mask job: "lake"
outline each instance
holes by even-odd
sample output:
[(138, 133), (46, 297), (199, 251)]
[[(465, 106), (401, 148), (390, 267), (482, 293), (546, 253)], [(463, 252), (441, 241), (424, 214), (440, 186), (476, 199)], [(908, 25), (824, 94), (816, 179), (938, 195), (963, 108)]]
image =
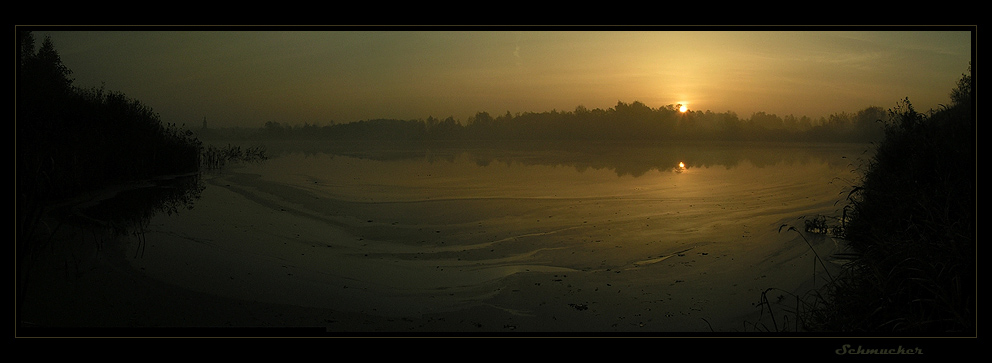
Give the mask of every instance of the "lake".
[(791, 294), (801, 295), (826, 275), (815, 260), (841, 248), (838, 239), (802, 231), (805, 219), (826, 215), (833, 224), (842, 214), (846, 194), (859, 179), (858, 166), (870, 146), (859, 144), (803, 144), (689, 143), (672, 145), (589, 143), (558, 143), (401, 145), (269, 143), (270, 159), (203, 175), (204, 187), (192, 209), (152, 216), (141, 239), (131, 240), (128, 250), (142, 252), (130, 263), (149, 277), (186, 289), (235, 300), (326, 309), (378, 318), (382, 322), (374, 327), (337, 326), (332, 319), (315, 319), (313, 324), (334, 331), (545, 333), (580, 332), (604, 333), (751, 332), (767, 329), (769, 311), (758, 304), (766, 291), (785, 306)]

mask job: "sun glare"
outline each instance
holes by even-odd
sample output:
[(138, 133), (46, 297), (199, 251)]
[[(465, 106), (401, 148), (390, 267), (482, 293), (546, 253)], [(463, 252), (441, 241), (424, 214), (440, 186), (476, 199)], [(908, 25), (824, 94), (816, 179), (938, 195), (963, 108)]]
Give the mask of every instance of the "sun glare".
[(687, 106), (683, 105), (682, 104), (679, 108), (679, 112), (682, 112), (683, 113), (687, 111)]

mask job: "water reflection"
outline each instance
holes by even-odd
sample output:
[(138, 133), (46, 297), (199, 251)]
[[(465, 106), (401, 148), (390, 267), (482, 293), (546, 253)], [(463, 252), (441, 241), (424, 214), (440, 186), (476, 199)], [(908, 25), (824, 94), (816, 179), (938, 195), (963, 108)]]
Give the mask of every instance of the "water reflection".
[(205, 187), (200, 173), (186, 175), (165, 177), (149, 181), (149, 183), (137, 187), (119, 191), (108, 198), (80, 207), (77, 213), (83, 218), (104, 227), (106, 232), (116, 236), (132, 235), (137, 237), (140, 242), (151, 218), (159, 213), (175, 214), (183, 210), (191, 209)]
[(158, 212), (175, 213), (183, 209), (190, 209), (204, 188), (200, 173), (152, 180), (149, 185), (120, 191), (114, 196), (84, 209), (84, 213), (96, 219), (108, 221), (118, 221), (146, 219)]
[[(152, 217), (159, 213), (173, 214), (192, 208), (205, 188), (199, 174), (158, 178), (133, 185), (113, 187), (60, 204), (37, 208), (37, 218), (18, 235), (16, 275), (18, 327), (76, 326), (91, 316), (102, 316), (98, 311), (106, 310), (106, 303), (96, 303), (116, 280), (107, 278), (106, 242), (112, 242), (114, 247), (129, 248), (127, 238), (137, 238), (137, 248), (133, 251), (135, 257), (142, 256), (145, 246), (145, 235)], [(66, 316), (76, 312), (82, 312), (77, 316)]]
[[(651, 311), (649, 318), (659, 322), (670, 317), (654, 303), (660, 294), (708, 300), (694, 291), (722, 289), (720, 295), (751, 296), (754, 283), (783, 265), (754, 268), (763, 257), (752, 246), (776, 244), (784, 238), (761, 226), (778, 226), (806, 213), (822, 214), (833, 206), (836, 191), (821, 184), (841, 171), (821, 167), (823, 161), (847, 162), (829, 151), (834, 147), (778, 148), (771, 146), (524, 143), (515, 146), (454, 143), (424, 145), (380, 144), (266, 145), (275, 157), (261, 165), (252, 165), (211, 179), (200, 208), (173, 218), (155, 218), (148, 234), (148, 254), (132, 263), (150, 276), (198, 291), (229, 297), (291, 305), (304, 301), (335, 309), (406, 317), (469, 306), (498, 306), (539, 316), (553, 308), (545, 296), (570, 296), (566, 309), (599, 308), (604, 318), (587, 326), (609, 327), (611, 317)], [(147, 210), (127, 211), (137, 202), (167, 191), (160, 188), (120, 195), (118, 200), (87, 211), (95, 215), (135, 217), (138, 227), (147, 227)], [(201, 186), (173, 194), (192, 203)], [(674, 309), (696, 309), (696, 301), (666, 303)], [(183, 202), (158, 204), (169, 213), (181, 210)], [(731, 315), (715, 304), (704, 307), (707, 314)], [(815, 163), (806, 168), (781, 167), (783, 163)], [(660, 329), (680, 329), (690, 325), (666, 325)], [(759, 173), (752, 169), (775, 164)], [(693, 290), (676, 291), (690, 284)]]
[(378, 161), (425, 160), (429, 163), (453, 162), (463, 155), (477, 165), (483, 167), (495, 164), (511, 165), (516, 164), (572, 167), (581, 172), (589, 169), (600, 170), (612, 170), (619, 176), (639, 177), (653, 170), (680, 173), (692, 168), (720, 167), (730, 169), (746, 164), (759, 168), (777, 165), (804, 165), (812, 162), (825, 163), (832, 167), (856, 167), (851, 164), (855, 157), (868, 151), (868, 144), (827, 143), (814, 144), (792, 143), (740, 143), (730, 142), (708, 143), (680, 143), (664, 144), (642, 143), (576, 142), (556, 142), (472, 143), (468, 142), (432, 143), (381, 143), (359, 142), (311, 143), (269, 142), (269, 148), (274, 154), (293, 153), (338, 155)]

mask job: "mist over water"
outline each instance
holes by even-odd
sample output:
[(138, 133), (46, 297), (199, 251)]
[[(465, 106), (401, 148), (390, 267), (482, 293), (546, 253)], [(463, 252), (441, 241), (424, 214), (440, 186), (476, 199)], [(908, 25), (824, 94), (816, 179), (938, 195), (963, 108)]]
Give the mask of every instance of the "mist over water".
[[(841, 199), (855, 177), (856, 160), (868, 147), (855, 144), (783, 145), (564, 145), (530, 144), (515, 148), (456, 145), (421, 147), (374, 146), (316, 150), (272, 148), (274, 158), (207, 177), (202, 197), (190, 212), (153, 218), (147, 235), (148, 253), (134, 263), (153, 276), (194, 289), (235, 298), (338, 309), (391, 316), (418, 316), (477, 308), (496, 309), (523, 318), (547, 320), (530, 330), (558, 331), (554, 321), (563, 314), (593, 309), (574, 330), (607, 331), (649, 327), (656, 331), (697, 331), (700, 317), (722, 322), (768, 287), (760, 281), (771, 274), (808, 277), (807, 247), (778, 229), (784, 222), (801, 226), (803, 216), (839, 215)], [(631, 326), (615, 323), (619, 316), (641, 315), (641, 322)], [(212, 245), (209, 255), (189, 256), (196, 246)], [(188, 265), (179, 271), (173, 267), (176, 258)], [(176, 230), (184, 233), (176, 243)]]
[[(798, 331), (973, 331), (974, 294), (965, 289), (973, 280), (973, 188), (974, 138), (973, 27), (891, 32), (776, 32), (772, 38), (741, 32), (646, 32), (617, 39), (605, 32), (453, 32), (449, 33), (339, 32), (222, 32), (82, 32), (28, 27), (17, 30), (16, 328), (40, 329), (47, 336), (63, 334), (52, 327), (317, 327), (338, 335), (354, 332), (607, 333)], [(822, 275), (841, 268), (846, 256), (857, 258), (828, 291)], [(711, 69), (743, 69), (749, 76), (725, 90), (727, 75)], [(829, 309), (798, 311), (805, 292)], [(105, 62), (109, 44), (128, 61), (126, 67)], [(638, 68), (676, 72), (666, 76), (629, 78)], [(763, 312), (794, 309), (767, 327)], [(169, 77), (161, 64), (175, 72), (222, 77)], [(341, 75), (312, 73), (314, 54), (323, 68)], [(947, 89), (967, 62), (968, 66), (945, 103)], [(409, 57), (413, 42), (429, 57)], [(658, 85), (669, 85), (681, 93), (659, 92)], [(409, 62), (439, 56), (442, 62)], [(882, 107), (908, 94), (891, 109)]]

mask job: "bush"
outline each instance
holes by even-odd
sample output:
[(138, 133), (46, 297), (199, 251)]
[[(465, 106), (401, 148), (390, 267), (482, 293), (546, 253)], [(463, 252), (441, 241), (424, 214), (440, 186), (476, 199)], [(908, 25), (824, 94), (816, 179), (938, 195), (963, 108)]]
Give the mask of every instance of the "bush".
[(971, 102), (961, 101), (927, 115), (915, 111), (907, 99), (891, 111), (892, 117), (885, 130), (885, 139), (878, 146), (874, 158), (869, 162), (863, 181), (850, 196), (843, 236), (861, 256), (849, 265), (844, 275), (827, 288), (831, 303), (810, 317), (813, 330), (856, 332), (975, 334), (976, 284), (976, 166), (975, 121)]

